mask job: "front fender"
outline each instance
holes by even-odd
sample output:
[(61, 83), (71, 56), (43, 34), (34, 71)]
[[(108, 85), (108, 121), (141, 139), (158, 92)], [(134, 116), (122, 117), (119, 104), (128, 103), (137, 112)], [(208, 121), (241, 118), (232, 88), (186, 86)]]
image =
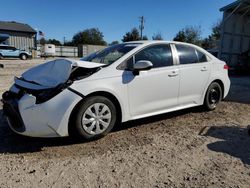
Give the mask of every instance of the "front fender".
[(105, 78), (105, 82), (102, 80), (97, 80), (83, 81), (85, 80), (75, 82), (69, 87), (71, 88), (85, 96), (91, 95), (92, 94), (96, 92), (104, 92), (108, 93), (112, 95), (116, 98), (119, 103), (121, 108), (122, 122), (127, 121), (129, 118), (129, 113), (128, 108), (129, 110), (128, 104), (127, 89), (127, 85), (122, 83), (122, 80), (121, 80), (116, 77), (112, 78)]

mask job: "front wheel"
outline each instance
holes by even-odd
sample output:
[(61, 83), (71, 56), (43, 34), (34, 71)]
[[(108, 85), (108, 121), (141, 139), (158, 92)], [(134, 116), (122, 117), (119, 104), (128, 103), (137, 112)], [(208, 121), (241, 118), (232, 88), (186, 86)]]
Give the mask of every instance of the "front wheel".
[(21, 60), (26, 60), (28, 58), (26, 54), (21, 54), (20, 57)]
[(221, 102), (222, 98), (222, 89), (220, 85), (216, 82), (213, 82), (208, 88), (208, 90), (207, 90), (204, 102), (204, 106), (207, 110), (211, 111), (216, 109), (217, 105)]
[(76, 113), (75, 124), (75, 130), (78, 135), (87, 140), (90, 140), (100, 138), (104, 136), (110, 132), (114, 126), (116, 122), (117, 118), (116, 108), (114, 104), (108, 98), (100, 96), (94, 96), (88, 98), (81, 103), (78, 107), (78, 109)]

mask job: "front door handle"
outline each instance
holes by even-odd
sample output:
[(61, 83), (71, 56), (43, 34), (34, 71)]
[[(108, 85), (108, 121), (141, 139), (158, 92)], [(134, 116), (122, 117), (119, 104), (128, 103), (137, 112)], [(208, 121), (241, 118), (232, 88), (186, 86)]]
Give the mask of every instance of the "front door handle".
[(169, 74), (168, 75), (169, 77), (173, 77), (178, 76), (178, 71), (174, 70), (176, 71), (173, 71)]

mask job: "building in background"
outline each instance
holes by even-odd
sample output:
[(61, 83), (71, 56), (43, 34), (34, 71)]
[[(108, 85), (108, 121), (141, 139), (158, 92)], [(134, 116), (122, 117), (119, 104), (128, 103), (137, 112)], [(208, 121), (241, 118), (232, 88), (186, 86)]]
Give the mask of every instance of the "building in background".
[(246, 53), (250, 50), (250, 0), (239, 0), (226, 6), (220, 9), (220, 11), (223, 11), (223, 19), (221, 27), (221, 38), (219, 48), (219, 58), (226, 61), (230, 67), (238, 67), (241, 55), (241, 54)]
[(32, 27), (27, 24), (15, 22), (0, 21), (0, 43), (5, 44), (7, 44), (15, 47), (19, 49), (23, 49), (29, 51), (36, 49), (36, 36), (37, 32)]

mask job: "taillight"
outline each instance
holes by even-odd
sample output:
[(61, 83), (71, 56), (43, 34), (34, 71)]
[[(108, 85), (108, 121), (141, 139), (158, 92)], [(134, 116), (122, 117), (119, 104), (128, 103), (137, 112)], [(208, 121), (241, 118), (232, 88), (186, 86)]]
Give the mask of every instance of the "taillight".
[(225, 63), (224, 68), (225, 70), (229, 70), (229, 66), (226, 64)]

